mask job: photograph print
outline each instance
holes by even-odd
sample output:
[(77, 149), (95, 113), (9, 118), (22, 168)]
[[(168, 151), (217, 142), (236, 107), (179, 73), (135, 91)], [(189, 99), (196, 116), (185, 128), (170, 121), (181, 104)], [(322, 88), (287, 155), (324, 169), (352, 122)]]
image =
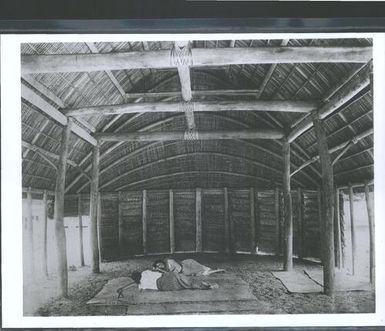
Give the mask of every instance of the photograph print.
[(289, 34), (286, 39), (244, 39), (191, 39), (187, 34), (185, 39), (106, 42), (33, 42), (21, 43), (22, 216), (23, 270), (23, 316), (96, 316), (207, 314), (310, 314), (375, 313), (375, 283), (373, 113), (373, 42), (371, 38), (300, 38)]

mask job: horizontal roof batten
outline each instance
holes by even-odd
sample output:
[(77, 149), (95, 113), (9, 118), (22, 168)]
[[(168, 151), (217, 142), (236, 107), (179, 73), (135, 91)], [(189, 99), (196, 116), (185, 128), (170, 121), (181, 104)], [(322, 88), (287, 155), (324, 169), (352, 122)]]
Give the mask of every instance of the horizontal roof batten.
[[(248, 64), (291, 63), (364, 63), (368, 61), (372, 58), (372, 47), (312, 47), (288, 47), (228, 48), (195, 48), (191, 49), (191, 58), (192, 66), (202, 66)], [(38, 55), (22, 55), (22, 74), (58, 72), (80, 72), (150, 68), (171, 68), (176, 66), (172, 64), (171, 57), (171, 50), (160, 50), (156, 51), (145, 51), (121, 53), (95, 54)]]
[(113, 105), (106, 105), (86, 107), (74, 109), (70, 109), (64, 110), (67, 116), (115, 115), (136, 113), (157, 112), (184, 112), (190, 109), (194, 111), (201, 112), (237, 111), (257, 111), (280, 112), (300, 112), (307, 113), (316, 108), (316, 103), (307, 101), (280, 101), (282, 100), (266, 101), (258, 100), (256, 101), (210, 101), (188, 102), (166, 102), (144, 103), (132, 103)]
[(257, 130), (253, 131), (249, 130), (231, 131), (197, 131), (189, 132), (191, 131), (182, 132), (184, 131), (164, 132), (139, 132), (117, 133), (102, 133), (96, 134), (96, 138), (100, 141), (104, 142), (109, 141), (159, 141), (182, 140), (212, 140), (235, 139), (280, 139), (284, 137), (284, 131), (273, 129), (265, 129), (263, 130)]

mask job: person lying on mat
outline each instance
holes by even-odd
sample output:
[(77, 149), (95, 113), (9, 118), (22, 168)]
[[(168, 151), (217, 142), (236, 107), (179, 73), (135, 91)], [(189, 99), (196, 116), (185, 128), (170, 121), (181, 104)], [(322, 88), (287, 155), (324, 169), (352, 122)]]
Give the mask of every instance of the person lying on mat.
[(179, 274), (183, 274), (187, 276), (207, 276), (213, 273), (224, 272), (224, 269), (212, 269), (209, 267), (203, 265), (196, 261), (192, 259), (188, 259), (184, 260), (179, 263), (173, 259), (166, 258), (165, 260), (156, 260), (152, 266), (154, 271), (165, 272), (173, 272)]
[(173, 272), (161, 272), (149, 270), (142, 271), (144, 272), (135, 271), (131, 274), (131, 278), (138, 284), (139, 289), (145, 290), (147, 289), (151, 290), (168, 291), (175, 291), (187, 289), (193, 289), (206, 290), (218, 288), (218, 284), (211, 284), (207, 282), (203, 281), (196, 277), (192, 276), (188, 276), (181, 274), (177, 274)]

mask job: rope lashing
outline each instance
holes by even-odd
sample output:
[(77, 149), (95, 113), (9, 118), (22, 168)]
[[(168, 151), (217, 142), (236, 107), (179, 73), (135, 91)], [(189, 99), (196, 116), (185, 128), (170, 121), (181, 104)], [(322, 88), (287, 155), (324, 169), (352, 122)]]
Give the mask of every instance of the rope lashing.
[(186, 116), (187, 124), (189, 130), (191, 130), (195, 129), (194, 109), (194, 102), (180, 102), (179, 105), (180, 112), (184, 112)]
[(188, 130), (184, 132), (184, 140), (189, 141), (194, 141), (199, 140), (199, 136), (198, 131), (194, 130)]
[(193, 63), (191, 48), (187, 45), (180, 45), (174, 44), (174, 46), (171, 51), (170, 58), (170, 62), (172, 66), (191, 66)]

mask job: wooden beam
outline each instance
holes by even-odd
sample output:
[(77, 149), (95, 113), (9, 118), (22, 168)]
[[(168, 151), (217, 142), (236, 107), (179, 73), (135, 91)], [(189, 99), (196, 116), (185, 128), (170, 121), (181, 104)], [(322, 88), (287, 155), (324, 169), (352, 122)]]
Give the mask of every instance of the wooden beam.
[(251, 232), (250, 241), (250, 253), (252, 254), (256, 254), (256, 230), (255, 221), (256, 223), (255, 216), (255, 193), (254, 188), (250, 188), (249, 194), (250, 208), (250, 234)]
[(368, 215), (369, 231), (369, 267), (370, 277), (370, 281), (374, 286), (375, 280), (375, 243), (374, 222), (374, 216), (373, 203), (371, 198), (370, 197), (369, 188), (368, 184), (365, 184), (365, 195), (367, 211)]
[(336, 198), (335, 207), (334, 229), (335, 239), (335, 266), (339, 269), (341, 269), (342, 261), (342, 245), (340, 217), (340, 201), (339, 203), (340, 195), (340, 190), (336, 187), (335, 194), (335, 200)]
[[(351, 79), (348, 83), (344, 83), (343, 88), (339, 89), (333, 96), (318, 109), (318, 112), (320, 119), (324, 119), (352, 99), (364, 89), (368, 87), (370, 83), (369, 74), (369, 65), (366, 65), (353, 77)], [(292, 142), (298, 137), (308, 130), (313, 127), (312, 117), (307, 117), (292, 130), (289, 134), (287, 138), (289, 142)]]
[[(192, 90), (192, 95), (197, 97), (206, 96), (252, 96), (256, 94), (259, 90), (255, 89), (214, 89), (212, 90)], [(144, 99), (153, 98), (160, 98), (181, 97), (182, 93), (179, 91), (168, 91), (164, 92), (155, 92), (133, 93), (126, 93), (125, 96), (126, 99), (136, 99), (140, 98)]]
[[(59, 111), (28, 87), (22, 84), (21, 87), (21, 92), (22, 98), (34, 105), (50, 118), (63, 126), (67, 125), (68, 121), (67, 117)], [(71, 129), (78, 137), (86, 141), (94, 146), (98, 143), (87, 131), (75, 124), (72, 124)]]
[(323, 269), (324, 293), (330, 296), (334, 296), (335, 286), (335, 272), (334, 249), (334, 205), (335, 201), (334, 194), (334, 188), (333, 169), (328, 148), (324, 124), (317, 113), (314, 113), (312, 117), (318, 141), (318, 145), (322, 172), (322, 181), (323, 203), (324, 208), (323, 217), (324, 215), (323, 223), (323, 241), (324, 245), (323, 250)]
[(174, 209), (174, 197), (173, 190), (169, 190), (169, 224), (170, 244), (170, 252), (173, 254), (175, 251), (175, 228)]
[[(344, 142), (329, 149), (327, 153), (331, 154), (341, 149), (345, 149), (349, 145), (352, 143), (356, 143), (362, 139), (373, 134), (374, 130), (372, 128), (363, 132)], [(305, 162), (294, 170), (291, 174), (291, 176), (295, 175), (297, 173), (307, 166), (315, 162), (320, 159), (320, 155), (316, 155), (309, 160)]]
[(349, 198), (350, 218), (351, 236), (352, 266), (352, 273), (354, 276), (355, 272), (355, 260), (357, 252), (356, 242), (355, 225), (354, 203), (354, 194), (353, 187), (349, 185)]
[(226, 243), (225, 250), (226, 253), (230, 253), (231, 245), (231, 239), (229, 213), (229, 207), (228, 194), (228, 190), (225, 186), (224, 191), (224, 220), (225, 240)]
[(66, 166), (66, 162), (68, 151), (69, 140), (71, 131), (72, 122), (70, 119), (67, 125), (63, 128), (61, 141), (60, 156), (58, 165), (58, 169), (56, 177), (54, 210), (55, 230), (57, 253), (58, 275), (60, 287), (59, 290), (61, 296), (66, 297), (68, 296), (68, 275), (67, 256), (66, 237), (64, 225), (64, 200), (65, 188)]
[(197, 188), (196, 191), (196, 241), (196, 252), (202, 252), (202, 210), (201, 206), (202, 198), (202, 193), (200, 188)]
[[(146, 141), (159, 141), (182, 140), (190, 140), (185, 132), (178, 132), (134, 132), (112, 133), (103, 133), (97, 134), (97, 139), (102, 142), (111, 141), (137, 141), (141, 142)], [(250, 130), (228, 131), (197, 131), (193, 140), (212, 140), (235, 139), (281, 139), (283, 136), (283, 132), (279, 130), (268, 129), (252, 131)]]
[(81, 195), (79, 192), (78, 197), (78, 209), (79, 227), (79, 239), (80, 255), (81, 265), (82, 267), (85, 266), (84, 255), (83, 233), (83, 229), (82, 210), (82, 202)]
[[(241, 64), (287, 63), (337, 63), (341, 62), (362, 63), (369, 61), (372, 57), (372, 47), (264, 47), (236, 48), (230, 47), (228, 48), (195, 48), (191, 49), (192, 62), (194, 67), (206, 66), (210, 66), (214, 65), (219, 66)], [(21, 60), (21, 70), (22, 74), (57, 72), (81, 72), (115, 70), (137, 69), (142, 68), (166, 68), (175, 67), (170, 62), (171, 50), (160, 50), (156, 51), (144, 51), (124, 53), (92, 54), (50, 55), (22, 55)]]
[(278, 256), (280, 255), (280, 245), (281, 247), (280, 240), (280, 214), (279, 205), (280, 207), (279, 198), (280, 200), (279, 189), (277, 188), (275, 188), (274, 193), (274, 201), (275, 219), (275, 223), (276, 221), (275, 228), (276, 237), (275, 250), (275, 255)]
[(145, 190), (143, 190), (142, 197), (142, 238), (143, 254), (146, 255), (147, 255), (147, 191)]
[(43, 264), (45, 276), (48, 278), (49, 274), (48, 273), (48, 227), (47, 203), (47, 193), (45, 190), (43, 193), (43, 243), (43, 247), (44, 255)]
[(92, 170), (92, 176), (90, 192), (90, 227), (91, 261), (91, 268), (93, 273), (100, 273), (99, 258), (99, 251), (98, 228), (98, 205), (99, 175), (99, 159), (100, 149), (98, 145), (93, 147)]
[[(28, 242), (27, 247), (27, 255), (25, 258), (29, 260), (30, 266), (29, 264), (30, 270), (29, 268), (30, 275), (33, 280), (35, 279), (35, 271), (34, 254), (34, 250), (33, 219), (33, 213), (32, 196), (32, 192), (31, 188), (28, 188), (27, 195), (27, 209), (26, 226), (27, 238)], [(26, 278), (29, 275), (25, 275)]]
[(284, 207), (284, 271), (291, 271), (293, 268), (293, 230), (292, 207), (291, 187), (290, 182), (290, 143), (286, 139), (283, 143), (283, 160), (284, 164), (283, 179), (283, 185)]
[(303, 194), (301, 188), (297, 188), (297, 195), (298, 221), (297, 219), (298, 225), (298, 255), (299, 259), (303, 259), (305, 251), (304, 250), (304, 238), (303, 217)]
[[(307, 113), (315, 109), (316, 104), (308, 101), (264, 100), (257, 100), (253, 101), (196, 101), (192, 103), (195, 112), (201, 112), (236, 111), (248, 111), (279, 112), (284, 112)], [(139, 113), (168, 112), (184, 112), (184, 103), (176, 102), (142, 102), (138, 103), (132, 103), (109, 105), (90, 106), (86, 107), (70, 109), (65, 110), (66, 116), (90, 116), (94, 115), (101, 116)], [(63, 122), (63, 114), (59, 112), (58, 118)]]

